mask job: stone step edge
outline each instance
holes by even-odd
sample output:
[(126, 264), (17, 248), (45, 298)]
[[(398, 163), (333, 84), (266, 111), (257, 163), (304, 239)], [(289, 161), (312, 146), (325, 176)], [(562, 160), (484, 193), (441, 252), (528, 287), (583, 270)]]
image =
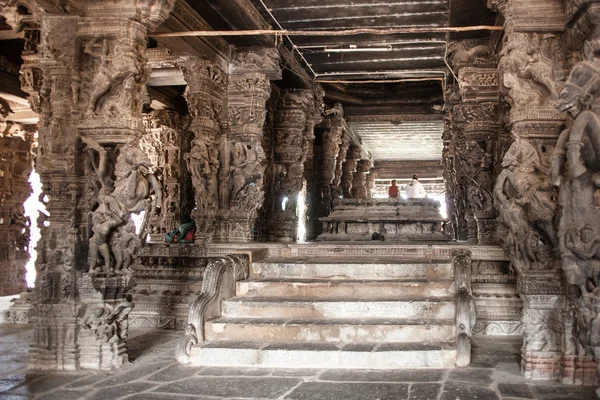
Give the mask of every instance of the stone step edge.
[(366, 264), (375, 265), (437, 265), (452, 265), (452, 260), (446, 259), (412, 258), (391, 257), (387, 259), (380, 257), (376, 259), (370, 259), (366, 255), (363, 260), (360, 256), (353, 255), (352, 259), (335, 258), (331, 256), (328, 258), (314, 258), (308, 259), (300, 257), (296, 258), (271, 258), (259, 261), (253, 262), (252, 265), (271, 265), (275, 264), (292, 265), (362, 265)]
[[(357, 350), (355, 346), (347, 345), (342, 348), (336, 347), (322, 348), (320, 344), (308, 343), (304, 344), (304, 348), (286, 348), (284, 342), (269, 350), (268, 345), (260, 347), (244, 347), (245, 342), (237, 342), (227, 347), (215, 347), (213, 342), (205, 342), (209, 345), (200, 344), (193, 346), (191, 350), (190, 364), (196, 366), (204, 366), (241, 367), (246, 366), (270, 368), (288, 368), (292, 365), (296, 368), (333, 368), (348, 369), (352, 368), (373, 369), (400, 369), (413, 368), (417, 369), (436, 368), (454, 368), (456, 360), (456, 350), (453, 344), (447, 344), (434, 348), (426, 348), (386, 349), (378, 345), (371, 350)], [(381, 344), (385, 346), (390, 344)]]
[(436, 283), (451, 283), (455, 280), (451, 278), (415, 278), (411, 277), (403, 278), (377, 279), (345, 279), (323, 278), (298, 278), (294, 277), (284, 278), (269, 278), (251, 277), (251, 278), (243, 280), (237, 282), (237, 284), (248, 283), (267, 283), (288, 284), (292, 284), (296, 283), (301, 284), (328, 284), (337, 285), (360, 284), (374, 284), (378, 285), (393, 284), (409, 284), (413, 283), (417, 284)]
[(285, 305), (301, 303), (303, 305), (310, 303), (422, 303), (426, 302), (435, 303), (442, 303), (455, 302), (455, 296), (425, 297), (401, 298), (379, 299), (381, 298), (370, 299), (344, 298), (303, 297), (301, 298), (295, 297), (276, 297), (240, 296), (236, 296), (222, 301), (225, 303), (238, 303), (264, 305)]
[(339, 326), (393, 326), (455, 326), (455, 319), (447, 318), (442, 319), (424, 318), (404, 318), (392, 319), (378, 318), (359, 320), (355, 319), (333, 318), (320, 318), (322, 319), (312, 318), (308, 319), (292, 318), (287, 320), (278, 318), (272, 318), (228, 317), (220, 317), (213, 320), (207, 321), (207, 323), (218, 324), (257, 325), (303, 326), (316, 326), (320, 327)]

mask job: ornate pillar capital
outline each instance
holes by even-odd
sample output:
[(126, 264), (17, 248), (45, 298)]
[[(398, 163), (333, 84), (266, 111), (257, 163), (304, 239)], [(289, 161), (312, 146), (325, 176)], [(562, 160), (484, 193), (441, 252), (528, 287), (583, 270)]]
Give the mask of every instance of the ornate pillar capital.
[(258, 47), (251, 47), (247, 48), (238, 48), (236, 49), (229, 67), (229, 75), (241, 75), (249, 73), (265, 74), (270, 80), (278, 80), (282, 78), (280, 65), (281, 59), (279, 53), (276, 48)]

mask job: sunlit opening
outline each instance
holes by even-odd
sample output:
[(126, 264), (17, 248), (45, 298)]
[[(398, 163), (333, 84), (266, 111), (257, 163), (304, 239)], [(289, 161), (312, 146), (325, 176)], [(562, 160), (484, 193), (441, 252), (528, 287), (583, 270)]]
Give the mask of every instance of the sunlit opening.
[[(30, 219), (30, 234), (29, 251), (30, 257), (28, 262), (26, 265), (26, 278), (27, 287), (33, 288), (34, 286), (36, 275), (35, 264), (37, 257), (36, 247), (41, 235), (40, 227), (38, 225), (38, 218), (41, 212), (48, 215), (45, 205), (39, 201), (40, 196), (42, 193), (42, 185), (39, 174), (37, 174), (35, 170), (32, 170), (29, 177), (29, 182), (32, 189), (32, 193), (28, 199), (24, 202), (24, 215)], [(49, 221), (44, 221), (45, 226), (49, 225)], [(44, 200), (48, 200), (48, 196), (44, 196)]]
[(297, 208), (298, 212), (297, 213), (298, 221), (297, 236), (296, 241), (303, 244), (306, 240), (306, 227), (305, 223), (306, 215), (306, 193), (304, 188), (298, 195)]
[(282, 201), (281, 206), (282, 207), (282, 211), (285, 211), (286, 209), (287, 204), (289, 200), (290, 199), (286, 196), (285, 196)]
[(142, 211), (136, 214), (134, 213), (131, 214), (131, 219), (133, 220), (135, 227), (135, 232), (138, 236), (139, 235), (143, 226), (144, 220), (144, 219), (146, 212)]

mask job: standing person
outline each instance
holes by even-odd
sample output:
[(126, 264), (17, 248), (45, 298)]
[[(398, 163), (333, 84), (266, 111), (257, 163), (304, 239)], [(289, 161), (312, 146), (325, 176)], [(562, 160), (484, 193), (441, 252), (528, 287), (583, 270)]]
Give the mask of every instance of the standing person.
[(407, 184), (406, 191), (407, 197), (408, 199), (415, 198), (423, 198), (428, 196), (422, 185), (419, 181), (419, 177), (418, 174), (414, 174), (411, 181)]
[(392, 186), (388, 187), (388, 197), (397, 199), (399, 196), (400, 191), (398, 185), (397, 187), (397, 183), (396, 179), (391, 181), (391, 185)]

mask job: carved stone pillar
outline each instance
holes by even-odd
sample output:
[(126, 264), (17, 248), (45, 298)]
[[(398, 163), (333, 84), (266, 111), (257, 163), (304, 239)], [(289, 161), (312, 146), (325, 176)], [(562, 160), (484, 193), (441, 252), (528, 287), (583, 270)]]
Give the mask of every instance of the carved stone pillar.
[(274, 198), (274, 213), (271, 223), (271, 240), (289, 242), (294, 241), (296, 237), (297, 225), (297, 205), (298, 195), (302, 189), (304, 177), (304, 165), (306, 158), (304, 145), (307, 120), (310, 110), (314, 108), (314, 96), (311, 90), (299, 90), (288, 89), (281, 96), (275, 122), (275, 139), (274, 152), (276, 167), (276, 185), (278, 189)]
[(221, 132), (220, 126), (224, 105), (224, 97), (227, 86), (227, 77), (224, 71), (214, 63), (206, 59), (198, 58), (190, 58), (180, 63), (187, 85), (184, 95), (188, 104), (188, 108), (192, 120), (189, 128), (194, 134), (190, 151), (183, 156), (191, 180), (195, 198), (195, 205), (191, 216), (195, 220), (197, 228), (196, 237), (205, 241), (210, 240), (219, 208), (218, 177), (220, 164)]
[(361, 199), (365, 200), (369, 198), (368, 192), (366, 184), (367, 180), (367, 175), (373, 166), (373, 162), (368, 159), (363, 160), (359, 160), (357, 164), (356, 171), (353, 177), (352, 186), (351, 193), (352, 191), (352, 197), (356, 199)]
[(350, 145), (342, 168), (343, 172), (340, 185), (342, 189), (344, 198), (352, 198), (352, 188), (354, 176), (359, 161), (361, 157), (361, 148), (355, 145)]
[(367, 198), (369, 199), (373, 198), (373, 192), (375, 188), (375, 179), (377, 178), (377, 174), (374, 168), (370, 168), (370, 170), (366, 177), (366, 185), (365, 185), (367, 193)]
[(265, 194), (265, 199), (263, 203), (263, 207), (258, 211), (258, 219), (256, 227), (255, 241), (259, 241), (264, 242), (269, 240), (271, 221), (271, 217), (273, 214), (275, 205), (273, 200), (276, 195), (276, 190), (275, 186), (276, 178), (276, 165), (274, 159), (273, 149), (275, 140), (275, 129), (274, 131), (275, 116), (280, 94), (280, 90), (272, 81), (271, 86), (271, 96), (266, 104), (267, 116), (265, 126), (265, 133), (263, 137), (262, 144), (265, 154), (265, 162), (266, 166), (264, 174), (263, 182)]
[(465, 215), (467, 204), (462, 186), (458, 184), (460, 165), (458, 161), (459, 150), (457, 147), (457, 137), (463, 133), (457, 127), (454, 121), (454, 108), (461, 100), (460, 92), (457, 85), (448, 85), (446, 88), (445, 96), (446, 113), (444, 117), (444, 129), (442, 137), (443, 145), (442, 153), (443, 171), (442, 170), (446, 191), (446, 202), (449, 221), (445, 228), (450, 237), (458, 240), (467, 241), (467, 236)]
[[(28, 249), (29, 245), (30, 221), (24, 215), (23, 203), (31, 195), (31, 189), (28, 180), (32, 167), (31, 138), (25, 137), (23, 128), (17, 124), (3, 124), (6, 130), (0, 134), (0, 183), (0, 296), (6, 296), (18, 294), (26, 290), (25, 272), (25, 266), (29, 258)], [(0, 118), (9, 113), (3, 106), (0, 110)], [(0, 98), (0, 106), (4, 104), (9, 105)]]
[(465, 152), (458, 155), (463, 164), (461, 170), (469, 205), (477, 222), (478, 244), (493, 244), (497, 242), (496, 224), (496, 211), (493, 206), (492, 189), (496, 178), (495, 169), (498, 144), (498, 134), (500, 130), (498, 91), (498, 74), (495, 67), (483, 66), (470, 66), (459, 69), (459, 85), (462, 102), (454, 107), (454, 114), (456, 123), (463, 132), (465, 141), (461, 145)]
[(343, 198), (343, 190), (341, 184), (343, 173), (343, 167), (346, 161), (348, 151), (350, 147), (351, 139), (348, 133), (342, 130), (341, 142), (339, 147), (339, 151), (338, 156), (336, 161), (335, 176), (333, 181), (331, 185), (332, 200), (335, 200), (337, 198)]
[(530, 271), (522, 272), (518, 277), (517, 290), (523, 302), (522, 322), (523, 326), (523, 345), (521, 353), (521, 368), (526, 378), (541, 380), (553, 380), (561, 377), (563, 348), (562, 341), (564, 326), (563, 315), (565, 307), (564, 284), (564, 279), (560, 271)]
[[(599, 211), (599, 186), (597, 161), (599, 153), (596, 143), (600, 133), (598, 128), (600, 96), (597, 83), (600, 77), (600, 5), (592, 1), (566, 1), (565, 5), (567, 26), (570, 30), (569, 40), (572, 69), (560, 94), (557, 109), (568, 112), (569, 118), (566, 129), (560, 134), (553, 157), (551, 169), (552, 183), (559, 187), (559, 229), (561, 265), (565, 275), (568, 287), (567, 294), (573, 315), (565, 321), (570, 323), (565, 332), (572, 332), (572, 337), (565, 335), (567, 342), (563, 380), (581, 384), (581, 376), (588, 376), (588, 382), (595, 379), (589, 375), (589, 357), (593, 355), (596, 361), (600, 360), (600, 299), (598, 295), (600, 280), (598, 273), (598, 245), (600, 216)], [(578, 368), (572, 363), (577, 361), (585, 363)], [(595, 392), (600, 397), (600, 388)]]
[(308, 239), (314, 239), (322, 230), (318, 218), (326, 216), (331, 212), (333, 198), (335, 190), (332, 186), (334, 181), (342, 140), (343, 130), (343, 109), (341, 103), (336, 103), (332, 108), (325, 110), (325, 117), (318, 128), (318, 134), (315, 145), (317, 153), (313, 163), (314, 177), (316, 185), (316, 190), (314, 212), (313, 236), (308, 236)]
[(140, 144), (156, 169), (162, 171), (160, 182), (162, 189), (162, 198), (161, 213), (150, 215), (148, 231), (152, 241), (162, 241), (165, 234), (178, 227), (182, 220), (190, 216), (183, 214), (187, 211), (182, 209), (182, 188), (186, 170), (181, 149), (185, 147), (186, 135), (182, 128), (183, 123), (181, 115), (171, 110), (156, 110), (144, 116), (146, 135), (141, 139)]
[(321, 86), (317, 85), (313, 92), (314, 102), (307, 104), (307, 118), (303, 141), (303, 154), (305, 154), (304, 166), (305, 198), (304, 200), (305, 206), (304, 220), (305, 234), (304, 240), (313, 240), (320, 232), (321, 224), (318, 218), (317, 206), (320, 202), (320, 194), (318, 190), (317, 177), (319, 171), (315, 167), (315, 126), (320, 123), (323, 117), (324, 106), (323, 99), (325, 93)]
[(226, 187), (225, 208), (221, 211), (220, 222), (215, 232), (215, 239), (220, 241), (239, 242), (248, 242), (253, 240), (254, 232), (258, 211), (263, 205), (265, 195), (264, 190), (265, 152), (262, 146), (267, 111), (266, 104), (271, 95), (270, 79), (281, 79), (280, 59), (277, 51), (272, 48), (250, 48), (248, 49), (238, 49), (229, 70), (228, 99), (228, 110), (229, 136), (221, 162), (222, 168), (226, 168), (229, 183)]
[[(28, 53), (22, 71), (22, 87), (30, 93), (33, 108), (39, 111), (39, 149), (36, 167), (41, 177), (49, 216), (41, 216), (41, 239), (38, 245), (36, 288), (31, 314), (34, 327), (34, 339), (30, 349), (30, 368), (41, 369), (113, 368), (127, 360), (125, 344), (127, 316), (132, 303), (120, 307), (129, 284), (129, 267), (135, 250), (141, 243), (130, 214), (145, 211), (149, 217), (154, 205), (162, 205), (161, 192), (150, 161), (139, 146), (138, 140), (143, 134), (142, 103), (144, 88), (149, 75), (145, 54), (147, 29), (153, 29), (167, 17), (174, 2), (130, 1), (112, 3), (109, 8), (102, 2), (71, 3), (67, 14), (63, 8), (49, 4), (39, 16), (41, 42), (35, 56)], [(92, 282), (90, 292), (79, 284), (87, 279)], [(87, 349), (87, 362), (82, 361), (83, 349)], [(102, 279), (110, 279), (110, 284), (103, 285)], [(35, 16), (41, 10), (31, 10), (31, 15)], [(110, 343), (109, 349), (100, 344)]]

